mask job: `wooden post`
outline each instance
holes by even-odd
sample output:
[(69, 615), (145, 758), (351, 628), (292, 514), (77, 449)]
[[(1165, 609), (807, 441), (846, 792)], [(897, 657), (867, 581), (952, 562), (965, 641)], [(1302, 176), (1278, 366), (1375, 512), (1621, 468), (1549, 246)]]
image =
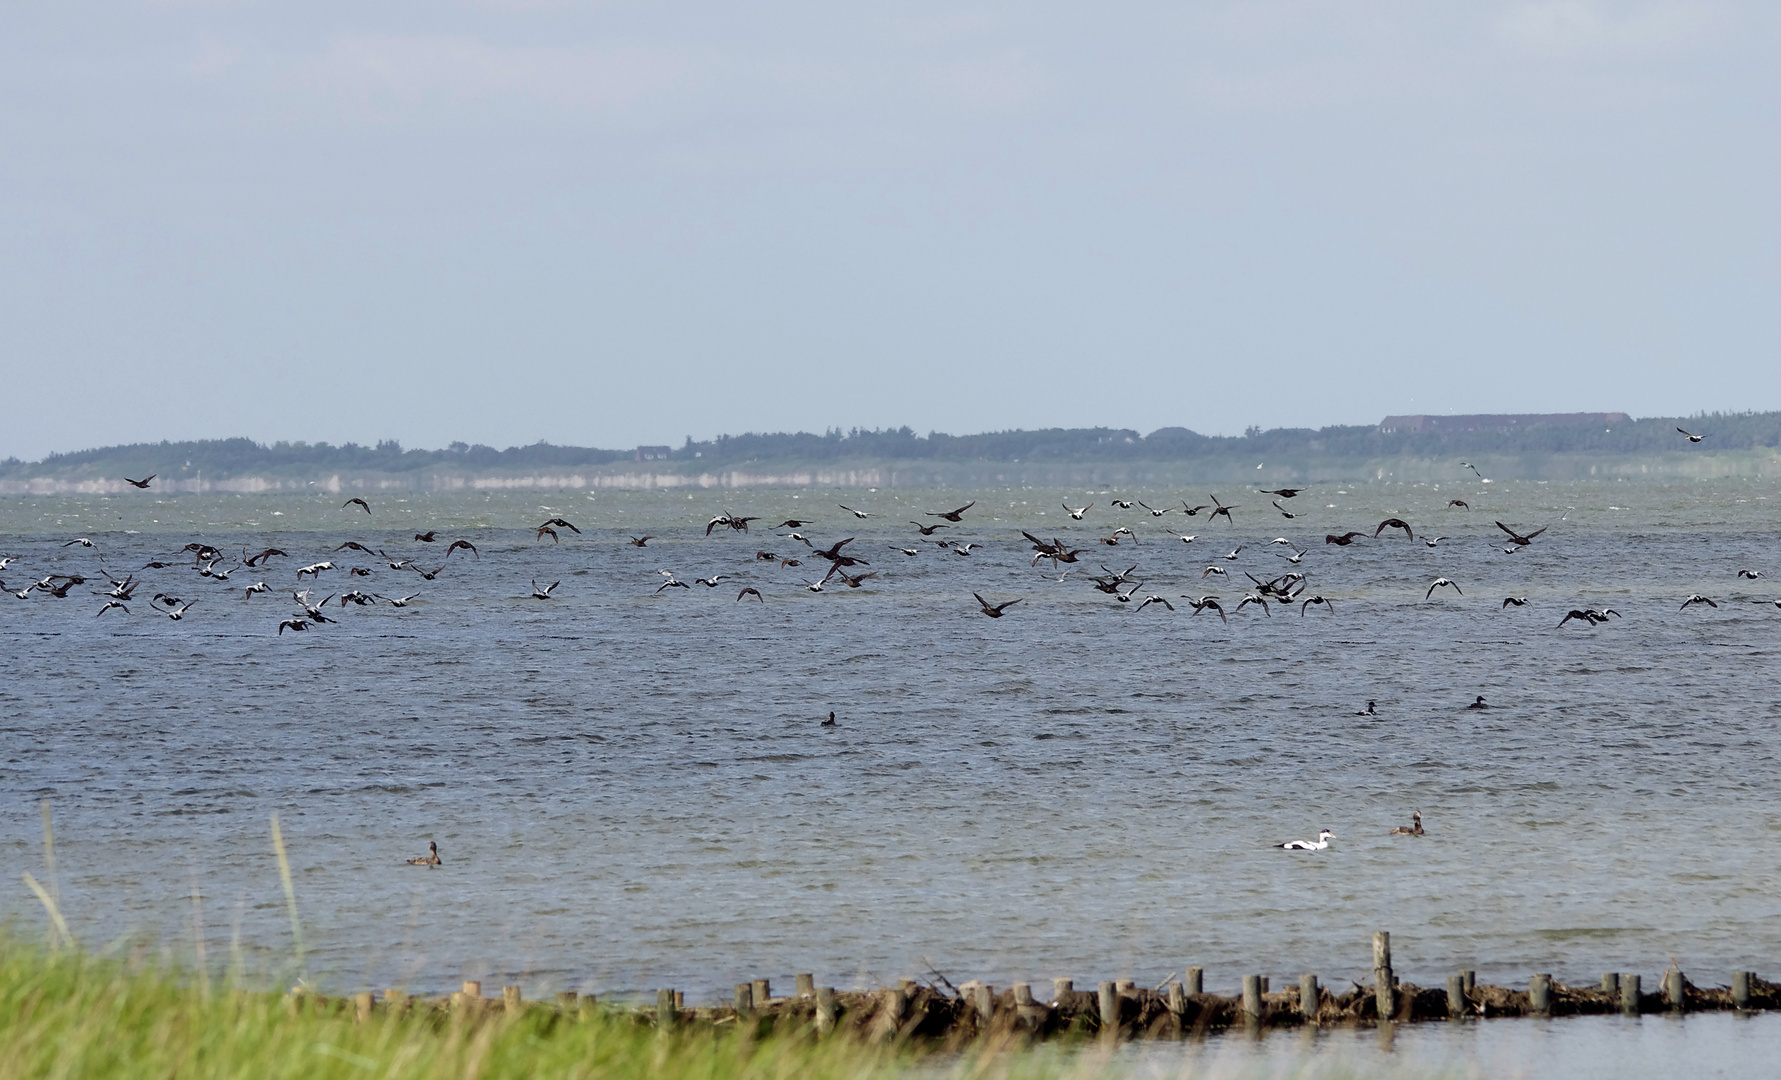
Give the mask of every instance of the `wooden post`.
[(1184, 992), (1191, 997), (1203, 994), (1203, 968), (1195, 966), (1189, 966), (1186, 971), (1183, 981)]
[(684, 1010), (685, 1004), (685, 997), (683, 991), (676, 990), (674, 993), (674, 1004), (677, 1011)]
[(993, 1017), (994, 1003), (994, 992), (992, 985), (980, 983), (973, 988), (973, 1003), (980, 1025), (987, 1027)]
[(1381, 1020), (1390, 1020), (1395, 1013), (1395, 997), (1389, 932), (1380, 931), (1373, 934), (1373, 952), (1377, 1014)]
[(1261, 990), (1264, 995), (1271, 992), (1271, 976), (1261, 975)]
[(1448, 1014), (1450, 1018), (1460, 1018), (1466, 1014), (1467, 1006), (1463, 973), (1447, 976), (1446, 986)]
[(1640, 1012), (1641, 1004), (1641, 975), (1634, 973), (1622, 973), (1619, 979), (1622, 1011), (1631, 1014), (1636, 1014)]
[(555, 999), (559, 1012), (565, 1016), (572, 1015), (578, 1012), (578, 993), (574, 991), (563, 991), (555, 993)]
[(752, 983), (739, 983), (734, 985), (733, 992), (733, 1007), (739, 1017), (745, 1016), (752, 1012), (753, 1006)]
[(1618, 973), (1611, 973), (1603, 973), (1601, 979), (1601, 989), (1604, 993), (1613, 994), (1617, 994), (1619, 987), (1619, 977)]
[(1262, 1000), (1261, 975), (1245, 975), (1242, 982), (1242, 1010), (1248, 1017), (1260, 1018), (1262, 1014)]
[(1013, 994), (1017, 1021), (1021, 1025), (1029, 1028), (1038, 1029), (1047, 1017), (1049, 1012), (1047, 1007), (1035, 1000), (1029, 983), (1018, 982), (1013, 984)]
[(1301, 1015), (1305, 1020), (1315, 1022), (1319, 1016), (1321, 997), (1318, 977), (1314, 974), (1303, 974), (1299, 981), (1299, 1007)]
[(462, 993), (465, 998), (476, 999), (480, 999), (481, 995), (481, 985), (480, 981), (467, 980), (462, 982)]
[(796, 996), (800, 998), (809, 998), (815, 996), (815, 988), (813, 974), (798, 974), (794, 976)]
[(1073, 980), (1068, 978), (1053, 978), (1053, 1002), (1060, 1002), (1073, 992)]
[(1678, 970), (1672, 968), (1664, 974), (1664, 985), (1667, 1004), (1673, 1009), (1681, 1009), (1685, 1003), (1683, 974)]
[(397, 989), (386, 989), (383, 996), (383, 1000), (386, 1012), (392, 1015), (400, 1015), (406, 1012), (410, 1006), (409, 995), (404, 991)]
[(881, 1033), (882, 1037), (887, 1040), (894, 1038), (900, 1033), (902, 1024), (907, 1008), (907, 992), (900, 987), (884, 991), (885, 1015), (884, 1027)]
[(597, 996), (593, 994), (584, 994), (579, 996), (578, 1003), (578, 1014), (580, 1019), (585, 1021), (593, 1019), (597, 1010)]
[(819, 1034), (827, 1034), (833, 1030), (837, 1015), (835, 990), (831, 987), (825, 987), (816, 990), (814, 995), (816, 1000), (816, 1025)]
[(355, 1023), (363, 1024), (372, 1014), (374, 1000), (372, 992), (359, 992), (354, 996), (355, 1006)]
[(1465, 991), (1468, 995), (1472, 994), (1476, 988), (1476, 971), (1471, 969), (1467, 969), (1460, 972), (1464, 978)]
[(1115, 992), (1123, 996), (1132, 993), (1136, 987), (1135, 980), (1129, 979), (1117, 979), (1115, 982)]
[(503, 986), (503, 1000), (505, 1012), (510, 1016), (519, 1014), (523, 1008), (521, 989), (518, 985)]
[(1750, 1005), (1752, 973), (1748, 971), (1736, 971), (1732, 973), (1730, 990), (1735, 1008), (1745, 1011)]
[(1186, 998), (1182, 984), (1178, 981), (1171, 981), (1168, 985), (1168, 1011), (1179, 1021), (1184, 1016), (1186, 1009)]
[(770, 979), (757, 979), (752, 981), (752, 1000), (755, 1008), (764, 1008), (769, 1004), (771, 996), (770, 989)]
[(1115, 983), (1111, 981), (1101, 981), (1098, 985), (1099, 1010), (1102, 1030), (1110, 1036), (1116, 1036), (1120, 1026), (1120, 1002)]
[(659, 989), (657, 997), (657, 1024), (658, 1030), (665, 1031), (671, 1029), (675, 1025), (677, 1018), (677, 1001), (676, 992), (671, 989)]
[(1529, 989), (1530, 1011), (1537, 1015), (1551, 1015), (1551, 992), (1552, 980), (1549, 974), (1536, 973), (1530, 977)]

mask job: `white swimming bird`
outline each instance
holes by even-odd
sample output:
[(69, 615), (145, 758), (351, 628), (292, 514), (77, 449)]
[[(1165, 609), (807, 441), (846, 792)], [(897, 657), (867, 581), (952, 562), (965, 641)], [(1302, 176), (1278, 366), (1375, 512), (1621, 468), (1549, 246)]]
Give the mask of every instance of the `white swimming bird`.
[(1314, 851), (1328, 849), (1329, 841), (1335, 835), (1328, 829), (1320, 831), (1317, 841), (1297, 840), (1275, 845), (1281, 849)]

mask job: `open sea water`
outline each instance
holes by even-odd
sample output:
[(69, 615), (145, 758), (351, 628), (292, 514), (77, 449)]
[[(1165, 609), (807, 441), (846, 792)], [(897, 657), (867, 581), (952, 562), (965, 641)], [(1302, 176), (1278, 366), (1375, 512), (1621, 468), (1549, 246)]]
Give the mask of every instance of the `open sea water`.
[[(0, 867), (0, 916), (37, 934), (46, 920), (20, 874), (46, 875), (39, 802), (53, 806), (61, 904), (83, 946), (150, 939), (189, 957), (201, 932), (211, 962), (289, 977), (295, 948), (268, 827), (277, 813), (291, 857), (309, 980), (327, 987), (448, 990), (461, 978), (624, 995), (670, 985), (711, 1001), (742, 979), (814, 971), (820, 984), (870, 987), (936, 970), (956, 981), (1134, 978), (1147, 986), (1201, 964), (1210, 990), (1234, 992), (1243, 973), (1369, 980), (1371, 931), (1390, 930), (1400, 976), (1430, 986), (1460, 967), (1515, 986), (1538, 970), (1572, 983), (1677, 963), (1699, 983), (1720, 984), (1736, 967), (1781, 974), (1781, 663), (1781, 482), (1473, 482), (1316, 484), (1277, 511), (1256, 491), (1218, 490), (1235, 522), (1111, 507), (1112, 498), (1202, 504), (1212, 492), (1036, 488), (391, 494), (342, 509), (344, 495), (19, 497), (0, 500), (0, 577), (14, 591), (51, 573), (86, 576), (67, 598), (0, 596)], [(299, 566), (328, 559), (315, 596), (361, 590), (416, 598), (407, 608), (327, 605), (338, 622), (280, 636)], [(791, 516), (818, 548), (842, 539), (876, 577), (808, 592), (828, 564), (773, 524)], [(1334, 606), (1234, 610), (1250, 583), (1292, 570)], [(188, 541), (238, 554), (276, 545), (291, 554), (216, 582), (192, 568)], [(1102, 563), (1176, 605), (1138, 610), (1089, 586)], [(1021, 529), (1086, 550), (1075, 567), (1034, 566)], [(976, 499), (942, 538), (978, 544), (965, 556), (924, 541), (912, 525)], [(129, 611), (100, 615), (105, 569), (144, 580)], [(155, 592), (199, 601), (176, 623), (150, 607)], [(1557, 624), (1569, 608), (1616, 609), (1608, 625)], [(1494, 521), (1546, 533), (1511, 555)], [(1271, 845), (1333, 830), (1328, 851), (1284, 852)], [(757, 517), (747, 534), (704, 526), (723, 509)], [(1389, 515), (1409, 520), (1418, 539), (1371, 533)], [(559, 514), (582, 529), (540, 540), (534, 527)], [(1180, 598), (1220, 595), (1229, 623)], [(1427, 836), (1387, 836), (1420, 809)], [(973, 595), (1019, 602), (992, 621)], [(434, 839), (444, 868), (409, 867)], [(1368, 536), (1344, 549), (1322, 539), (1353, 528)], [(432, 582), (386, 563), (445, 567)], [(386, 552), (388, 560), (334, 548), (349, 539)], [(658, 591), (665, 568), (693, 587)], [(442, 556), (460, 536), (480, 550)]]

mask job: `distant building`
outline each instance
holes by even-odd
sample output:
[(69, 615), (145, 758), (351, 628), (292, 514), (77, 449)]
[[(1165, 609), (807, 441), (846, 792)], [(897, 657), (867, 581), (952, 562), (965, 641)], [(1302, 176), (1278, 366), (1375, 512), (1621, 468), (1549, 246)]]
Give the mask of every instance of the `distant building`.
[(1405, 432), (1441, 432), (1506, 431), (1538, 426), (1547, 427), (1569, 427), (1608, 426), (1629, 421), (1628, 414), (1621, 412), (1604, 413), (1529, 414), (1415, 415), (1389, 416), (1380, 422), (1378, 430), (1382, 434)]
[(669, 459), (671, 452), (671, 446), (644, 446), (640, 445), (635, 450), (635, 461), (642, 462)]

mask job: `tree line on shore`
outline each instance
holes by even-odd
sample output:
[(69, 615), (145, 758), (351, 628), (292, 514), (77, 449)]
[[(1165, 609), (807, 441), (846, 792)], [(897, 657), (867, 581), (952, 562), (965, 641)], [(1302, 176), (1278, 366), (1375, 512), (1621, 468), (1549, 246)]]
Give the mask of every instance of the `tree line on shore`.
[[(1576, 453), (1646, 455), (1689, 449), (1699, 452), (1773, 449), (1781, 444), (1781, 411), (1630, 419), (1606, 425), (1532, 422), (1505, 428), (1461, 430), (1383, 430), (1377, 425), (1337, 425), (1320, 428), (1251, 428), (1239, 436), (1204, 435), (1182, 427), (1167, 427), (1148, 433), (1104, 427), (1014, 430), (957, 436), (933, 431), (923, 436), (908, 428), (724, 435), (700, 442), (688, 436), (682, 446), (652, 448), (650, 464), (707, 468), (762, 462), (821, 464), (848, 461), (1025, 462), (1185, 461), (1252, 456), (1263, 458), (1357, 458), (1528, 455)], [(323, 470), (398, 473), (438, 470), (486, 472), (609, 465), (643, 459), (637, 451), (555, 445), (545, 442), (503, 449), (457, 442), (438, 450), (408, 449), (393, 439), (369, 445), (296, 442), (261, 443), (241, 438), (133, 444), (49, 455), (40, 462), (0, 461), (0, 480), (39, 476), (99, 476), (127, 470), (216, 477)], [(1678, 425), (1709, 435), (1698, 447), (1679, 439)]]

